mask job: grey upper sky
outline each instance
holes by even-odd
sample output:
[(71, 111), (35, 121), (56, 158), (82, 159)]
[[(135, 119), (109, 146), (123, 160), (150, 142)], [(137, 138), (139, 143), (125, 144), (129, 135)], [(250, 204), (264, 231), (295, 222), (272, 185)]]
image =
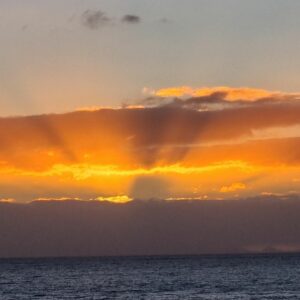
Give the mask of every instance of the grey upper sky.
[(294, 0), (40, 0), (0, 0), (0, 105), (1, 115), (30, 114), (69, 111), (81, 107), (114, 105), (140, 98), (144, 87), (156, 89), (165, 87), (186, 85), (195, 87), (210, 86), (244, 86), (292, 92), (300, 90), (300, 0)]

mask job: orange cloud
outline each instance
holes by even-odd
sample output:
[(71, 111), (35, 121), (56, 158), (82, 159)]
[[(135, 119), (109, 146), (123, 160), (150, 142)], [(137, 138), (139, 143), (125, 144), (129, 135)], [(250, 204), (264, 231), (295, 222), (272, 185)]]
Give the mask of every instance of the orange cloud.
[(223, 193), (230, 193), (235, 192), (237, 191), (246, 189), (246, 185), (243, 183), (234, 183), (228, 186), (225, 186), (221, 187), (220, 192)]
[[(296, 179), (300, 177), (300, 101), (296, 95), (268, 92), (263, 90), (218, 88), (190, 90), (190, 88), (174, 89), (174, 93), (190, 93), (193, 97), (167, 101), (162, 106), (161, 98), (152, 97), (150, 106), (146, 102), (141, 105), (102, 109), (94, 108), (89, 110), (60, 114), (7, 118), (0, 118), (0, 161), (1, 197), (19, 199), (23, 194), (27, 201), (32, 194), (33, 199), (65, 199), (65, 194), (72, 199), (95, 199), (100, 195), (130, 195), (130, 188), (137, 179), (144, 176), (163, 177), (161, 180), (169, 183), (166, 198), (181, 199), (185, 197), (189, 199), (206, 195), (210, 198), (230, 197), (231, 192), (238, 191), (245, 196), (255, 193), (260, 194), (266, 190), (278, 193), (285, 193), (293, 189), (298, 191)], [(130, 199), (118, 196), (111, 201), (126, 201)], [(196, 196), (193, 191), (196, 187), (200, 189)], [(147, 196), (161, 196), (148, 192)], [(275, 185), (275, 179), (281, 184)], [(151, 187), (151, 181), (145, 184)], [(14, 188), (18, 184), (18, 192)], [(110, 200), (104, 197), (102, 201)]]
[(81, 198), (77, 197), (42, 197), (40, 198), (36, 198), (35, 201), (61, 201), (76, 200), (78, 201), (83, 200)]
[[(280, 95), (280, 92), (273, 92), (262, 89), (258, 89), (243, 87), (239, 88), (223, 87), (224, 86), (218, 87), (214, 87), (210, 88), (208, 87), (198, 88), (194, 88), (186, 86), (182, 86), (178, 87), (173, 87), (160, 89), (156, 91), (152, 91), (152, 94), (159, 97), (181, 97), (185, 96), (196, 97), (200, 97), (209, 96), (213, 94), (220, 93), (225, 93), (225, 100), (231, 101), (240, 100), (254, 101), (254, 100)], [(149, 89), (145, 89), (145, 92), (149, 92)]]
[(16, 200), (12, 198), (2, 198), (1, 200), (0, 198), (0, 203), (12, 203), (16, 202)]

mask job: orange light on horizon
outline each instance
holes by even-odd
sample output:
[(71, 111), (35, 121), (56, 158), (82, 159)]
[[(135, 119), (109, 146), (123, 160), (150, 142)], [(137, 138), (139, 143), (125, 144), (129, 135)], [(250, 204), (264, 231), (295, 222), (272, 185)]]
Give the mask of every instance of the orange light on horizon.
[(245, 162), (236, 160), (238, 161), (229, 161), (217, 162), (210, 165), (202, 166), (186, 166), (181, 164), (177, 164), (160, 166), (156, 166), (149, 168), (123, 169), (116, 165), (101, 165), (79, 164), (57, 164), (45, 171), (31, 171), (9, 167), (0, 168), (0, 174), (13, 174), (21, 176), (38, 177), (66, 176), (70, 176), (78, 181), (87, 179), (93, 177), (106, 177), (115, 176), (119, 177), (151, 175), (168, 174), (177, 174), (182, 175), (197, 174), (229, 169), (241, 169), (247, 172), (254, 170), (254, 167)]
[(117, 195), (115, 196), (111, 196), (105, 197), (101, 196), (96, 198), (95, 200), (102, 202), (109, 202), (119, 204), (125, 204), (130, 202), (134, 200), (126, 195)]

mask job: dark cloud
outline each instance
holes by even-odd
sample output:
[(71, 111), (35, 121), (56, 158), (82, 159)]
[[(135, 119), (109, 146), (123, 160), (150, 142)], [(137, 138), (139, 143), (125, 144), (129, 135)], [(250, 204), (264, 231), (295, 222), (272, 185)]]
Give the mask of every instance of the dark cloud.
[(27, 31), (27, 30), (29, 26), (30, 25), (26, 24), (22, 26), (21, 30), (23, 31)]
[(228, 93), (225, 91), (218, 91), (212, 93), (209, 95), (194, 97), (183, 98), (169, 97), (165, 98), (153, 96), (142, 100), (140, 103), (141, 104), (145, 105), (145, 107), (177, 107), (190, 109), (195, 110), (211, 111), (245, 107), (253, 107), (265, 105), (273, 105), (280, 104), (287, 105), (300, 104), (300, 99), (298, 95), (274, 95), (269, 97), (259, 98), (251, 101), (243, 99), (236, 100), (232, 101), (227, 100)]
[(122, 21), (122, 22), (132, 24), (136, 24), (141, 22), (141, 18), (139, 16), (135, 15), (128, 14), (128, 15), (123, 16)]
[[(87, 10), (81, 15), (82, 24), (88, 28), (94, 30), (106, 25), (111, 24), (113, 23), (113, 19), (112, 19), (106, 15), (106, 13), (100, 10)], [(127, 14), (122, 17), (121, 21), (124, 23), (132, 24), (136, 24), (141, 22), (141, 18), (137, 15)]]
[(8, 204), (0, 203), (0, 257), (85, 256), (120, 255), (203, 254), (222, 253), (240, 253), (259, 252), (280, 251), (287, 249), (291, 251), (300, 251), (300, 224), (299, 220), (300, 204), (299, 198), (295, 195), (282, 197), (274, 196), (268, 196), (238, 201), (147, 201), (137, 201), (124, 205), (118, 205), (106, 203), (74, 201), (50, 202), (36, 202), (29, 204)]
[(100, 10), (87, 10), (81, 15), (83, 25), (90, 29), (92, 29), (94, 30), (99, 28), (103, 26), (111, 23), (111, 19), (103, 12)]

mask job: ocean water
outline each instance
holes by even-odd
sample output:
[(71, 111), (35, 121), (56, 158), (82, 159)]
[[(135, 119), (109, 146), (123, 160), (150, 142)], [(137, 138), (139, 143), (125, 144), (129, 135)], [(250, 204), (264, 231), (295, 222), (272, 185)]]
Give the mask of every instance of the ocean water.
[(0, 299), (91, 299), (300, 299), (300, 255), (259, 255), (247, 256), (175, 256), (153, 257), (122, 257), (100, 258), (54, 258), (32, 259), (0, 259)]

